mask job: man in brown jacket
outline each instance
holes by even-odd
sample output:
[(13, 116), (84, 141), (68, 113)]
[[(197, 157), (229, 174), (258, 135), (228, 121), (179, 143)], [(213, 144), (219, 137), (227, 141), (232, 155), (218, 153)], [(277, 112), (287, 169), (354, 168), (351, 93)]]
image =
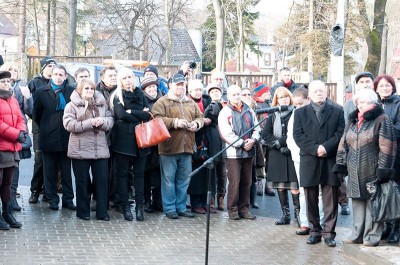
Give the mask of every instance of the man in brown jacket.
[(203, 126), (203, 115), (195, 102), (185, 95), (186, 83), (184, 76), (180, 74), (175, 74), (169, 81), (169, 90), (168, 94), (160, 98), (154, 105), (152, 109), (154, 116), (162, 118), (172, 137), (168, 141), (161, 143), (158, 147), (160, 158), (161, 180), (161, 185), (163, 208), (167, 218), (176, 219), (180, 216), (189, 217), (194, 217), (194, 214), (186, 210), (187, 191), (190, 181), (189, 175), (192, 170), (192, 155), (194, 151), (195, 139), (195, 132)]

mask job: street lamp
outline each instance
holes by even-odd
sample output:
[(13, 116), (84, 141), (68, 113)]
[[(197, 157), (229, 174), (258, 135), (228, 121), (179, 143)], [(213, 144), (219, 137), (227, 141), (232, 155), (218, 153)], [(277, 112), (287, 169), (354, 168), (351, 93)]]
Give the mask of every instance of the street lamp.
[(86, 22), (83, 29), (82, 35), (82, 39), (84, 46), (84, 55), (86, 58), (87, 54), (87, 46), (88, 40), (91, 35), (90, 24), (87, 22)]

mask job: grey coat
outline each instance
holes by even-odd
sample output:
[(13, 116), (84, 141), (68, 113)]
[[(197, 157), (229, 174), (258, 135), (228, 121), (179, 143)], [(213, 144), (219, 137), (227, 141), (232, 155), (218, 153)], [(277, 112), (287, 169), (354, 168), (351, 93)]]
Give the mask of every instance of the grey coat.
[[(68, 149), (68, 157), (75, 159), (100, 159), (109, 158), (110, 155), (105, 132), (112, 129), (114, 122), (111, 113), (108, 108), (108, 106), (104, 97), (100, 92), (96, 91), (94, 96), (95, 104), (99, 110), (97, 115), (94, 111), (90, 112), (88, 108), (85, 108), (85, 102), (75, 90), (71, 96), (71, 102), (68, 103), (64, 111), (63, 122), (65, 129), (72, 134), (70, 134)], [(104, 124), (98, 128), (94, 128), (91, 123), (91, 119), (97, 116), (103, 118)]]

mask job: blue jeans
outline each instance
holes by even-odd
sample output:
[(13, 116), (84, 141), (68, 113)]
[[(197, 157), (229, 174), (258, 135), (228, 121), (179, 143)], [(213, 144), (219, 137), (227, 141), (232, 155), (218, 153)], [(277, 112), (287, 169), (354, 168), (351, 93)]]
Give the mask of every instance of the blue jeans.
[(192, 157), (190, 154), (182, 153), (183, 154), (165, 155), (160, 155), (161, 185), (162, 200), (164, 213), (181, 212), (186, 212), (187, 191), (190, 181), (189, 175), (192, 170)]

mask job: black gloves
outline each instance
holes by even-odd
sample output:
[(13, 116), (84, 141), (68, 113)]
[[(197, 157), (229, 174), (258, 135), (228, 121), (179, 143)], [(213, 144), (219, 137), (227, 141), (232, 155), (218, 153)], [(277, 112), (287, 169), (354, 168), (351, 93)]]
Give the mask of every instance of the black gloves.
[(27, 134), (26, 132), (20, 131), (19, 135), (17, 139), (18, 142), (21, 143), (25, 143), (27, 138)]
[(288, 147), (283, 147), (279, 149), (281, 153), (282, 154), (287, 156), (290, 155), (290, 151)]
[(337, 172), (336, 175), (341, 183), (345, 181), (345, 180), (344, 177), (345, 179), (345, 174), (341, 172)]

